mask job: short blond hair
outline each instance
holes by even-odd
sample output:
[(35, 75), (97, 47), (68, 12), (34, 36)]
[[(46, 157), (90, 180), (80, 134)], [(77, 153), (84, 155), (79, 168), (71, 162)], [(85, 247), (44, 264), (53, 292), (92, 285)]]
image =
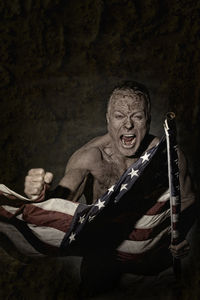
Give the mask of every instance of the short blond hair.
[(149, 121), (151, 118), (151, 105), (150, 96), (148, 90), (143, 84), (133, 81), (123, 81), (123, 82), (114, 87), (114, 88), (109, 98), (107, 106), (107, 113), (110, 114), (110, 110), (111, 106), (115, 100), (115, 96), (121, 92), (126, 92), (128, 96), (129, 95), (134, 95), (143, 96), (147, 109), (147, 117)]

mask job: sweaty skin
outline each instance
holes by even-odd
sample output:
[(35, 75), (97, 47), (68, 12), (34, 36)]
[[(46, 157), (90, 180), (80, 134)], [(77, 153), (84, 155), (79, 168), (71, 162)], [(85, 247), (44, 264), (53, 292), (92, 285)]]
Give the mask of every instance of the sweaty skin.
[[(134, 163), (146, 150), (151, 148), (159, 142), (159, 139), (149, 134), (149, 130), (150, 118), (147, 103), (143, 95), (128, 91), (123, 90), (113, 94), (109, 102), (107, 115), (108, 133), (103, 136), (95, 138), (74, 153), (67, 164), (64, 176), (60, 181), (59, 185), (68, 189), (68, 194), (67, 199), (77, 201), (83, 193), (88, 204), (92, 203), (105, 193), (117, 181), (130, 165)], [(195, 197), (191, 187), (191, 181), (189, 176), (186, 162), (183, 154), (179, 150), (180, 187), (181, 191), (182, 210), (191, 205), (194, 201)], [(31, 169), (25, 181), (25, 193), (30, 197), (40, 194), (45, 182), (45, 175), (50, 183), (50, 173), (45, 173), (43, 169)], [(188, 253), (188, 243), (186, 242), (175, 247), (171, 245), (171, 250), (174, 255)]]

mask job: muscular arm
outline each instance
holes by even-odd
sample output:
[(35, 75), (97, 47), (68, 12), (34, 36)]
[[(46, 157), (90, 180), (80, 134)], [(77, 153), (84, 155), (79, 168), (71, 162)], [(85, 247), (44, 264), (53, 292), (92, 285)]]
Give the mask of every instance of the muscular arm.
[(178, 151), (179, 163), (179, 171), (180, 177), (179, 175), (180, 185), (181, 203), (181, 211), (183, 211), (184, 210), (190, 206), (195, 203), (195, 195), (193, 186), (189, 172), (187, 162), (185, 157), (181, 150)]
[(68, 163), (65, 172), (64, 176), (57, 187), (53, 191), (49, 189), (53, 177), (53, 173), (45, 172), (45, 170), (41, 168), (30, 169), (25, 179), (25, 187), (24, 192), (30, 199), (34, 198), (35, 201), (42, 201), (45, 199), (54, 198), (58, 198), (69, 199), (73, 201), (77, 201), (83, 193), (87, 193), (87, 201), (89, 205), (93, 200), (93, 187), (94, 179), (97, 175), (101, 178), (101, 174), (99, 175), (99, 169), (102, 174), (103, 165), (102, 145), (107, 145), (109, 141), (108, 135), (103, 136), (95, 138), (81, 148), (73, 154)]
[(189, 172), (187, 164), (187, 162), (183, 153), (179, 150), (178, 154), (179, 158), (180, 182), (181, 205), (180, 230), (182, 234), (183, 238), (184, 238), (194, 222), (196, 217), (195, 200), (195, 195), (193, 186)]
[(53, 192), (47, 192), (47, 198), (54, 196), (58, 197), (56, 194), (63, 193), (64, 198), (69, 199), (67, 200), (77, 201), (81, 196), (83, 194), (86, 183), (88, 177), (92, 172), (96, 163), (101, 160), (101, 154), (98, 148), (94, 147), (94, 148), (85, 149), (81, 149), (74, 153), (70, 159), (66, 167), (64, 176), (59, 183), (59, 185)]
[(87, 165), (87, 161), (85, 159), (85, 153), (81, 154), (74, 154), (71, 158), (66, 167), (64, 176), (59, 183), (59, 185), (69, 190), (69, 194), (67, 198), (70, 200), (76, 201), (80, 198), (83, 193), (84, 188), (86, 183), (87, 177), (90, 172), (90, 171)]

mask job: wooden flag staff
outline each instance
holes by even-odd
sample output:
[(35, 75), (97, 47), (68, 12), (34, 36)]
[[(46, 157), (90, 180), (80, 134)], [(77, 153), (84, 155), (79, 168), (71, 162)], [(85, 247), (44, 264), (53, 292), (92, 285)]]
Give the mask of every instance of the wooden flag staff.
[[(176, 246), (181, 242), (180, 237), (179, 222), (181, 206), (180, 189), (179, 178), (178, 155), (177, 150), (176, 133), (175, 114), (172, 112), (168, 112), (164, 123), (164, 127), (166, 136), (167, 146), (168, 170), (169, 187), (170, 197), (170, 202), (171, 224), (171, 244)], [(173, 267), (176, 278), (180, 278), (181, 274), (181, 262), (179, 258), (173, 257)]]

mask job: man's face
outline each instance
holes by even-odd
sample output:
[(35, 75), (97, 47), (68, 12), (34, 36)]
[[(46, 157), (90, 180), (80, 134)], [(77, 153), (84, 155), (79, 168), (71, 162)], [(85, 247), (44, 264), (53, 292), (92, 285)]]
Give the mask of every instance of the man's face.
[(138, 95), (132, 92), (120, 91), (112, 96), (112, 100), (110, 103), (110, 107), (109, 111), (107, 115), (108, 127), (108, 131), (112, 139), (114, 146), (115, 151), (116, 151), (122, 155), (128, 157), (134, 156), (138, 149), (149, 128), (149, 123), (147, 119), (147, 109), (145, 100), (143, 95)]

